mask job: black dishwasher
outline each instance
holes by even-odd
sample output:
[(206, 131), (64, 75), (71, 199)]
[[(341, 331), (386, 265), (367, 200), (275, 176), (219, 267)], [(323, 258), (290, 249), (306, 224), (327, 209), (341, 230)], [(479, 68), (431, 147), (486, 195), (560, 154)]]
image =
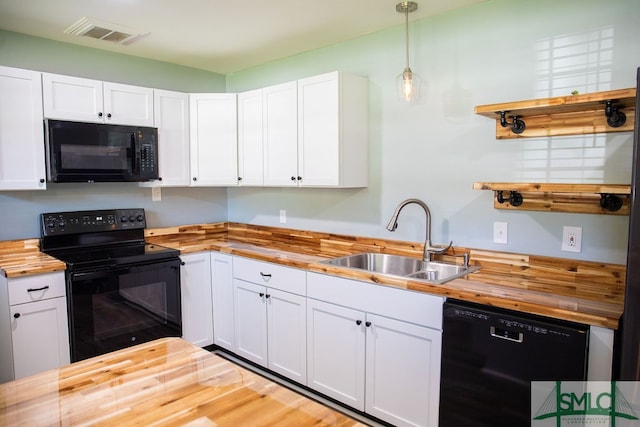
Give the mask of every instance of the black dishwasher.
[(440, 406), (440, 427), (510, 427), (531, 425), (531, 381), (586, 381), (589, 327), (585, 325), (526, 314), (494, 307), (449, 299), (444, 305)]

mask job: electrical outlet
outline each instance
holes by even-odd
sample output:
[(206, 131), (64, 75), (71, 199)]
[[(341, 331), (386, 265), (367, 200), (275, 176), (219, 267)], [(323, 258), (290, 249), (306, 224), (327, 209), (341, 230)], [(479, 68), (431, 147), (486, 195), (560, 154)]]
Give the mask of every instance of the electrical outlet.
[(508, 223), (504, 222), (494, 222), (493, 235), (493, 242), (499, 244), (508, 244)]
[(573, 252), (581, 252), (582, 234), (582, 227), (568, 226), (563, 226), (562, 243), (562, 251)]
[(280, 210), (279, 216), (280, 215), (279, 221), (281, 224), (285, 224), (286, 222), (286, 210)]

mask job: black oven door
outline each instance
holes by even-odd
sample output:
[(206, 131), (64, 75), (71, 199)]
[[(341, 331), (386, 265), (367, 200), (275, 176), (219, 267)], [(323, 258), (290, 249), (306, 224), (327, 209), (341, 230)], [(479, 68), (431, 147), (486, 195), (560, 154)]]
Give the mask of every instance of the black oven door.
[(173, 336), (178, 337), (182, 336), (180, 285), (180, 260), (176, 259), (144, 264), (131, 264), (98, 271), (72, 272), (68, 274), (70, 325), (71, 358), (73, 362), (159, 338)]

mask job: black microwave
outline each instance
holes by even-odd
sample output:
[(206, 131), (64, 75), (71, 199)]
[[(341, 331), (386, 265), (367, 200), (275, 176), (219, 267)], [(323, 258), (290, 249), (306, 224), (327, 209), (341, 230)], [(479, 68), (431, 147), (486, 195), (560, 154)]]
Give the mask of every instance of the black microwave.
[(49, 181), (56, 182), (134, 182), (158, 179), (158, 155), (157, 128), (54, 120), (48, 119), (45, 122), (45, 138), (47, 158), (47, 176)]

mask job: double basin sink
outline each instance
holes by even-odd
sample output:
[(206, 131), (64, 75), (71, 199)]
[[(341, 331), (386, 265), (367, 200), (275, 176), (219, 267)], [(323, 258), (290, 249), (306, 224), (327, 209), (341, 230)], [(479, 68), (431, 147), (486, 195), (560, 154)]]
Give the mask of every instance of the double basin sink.
[(323, 261), (323, 263), (331, 265), (404, 278), (423, 281), (433, 284), (441, 284), (479, 270), (479, 266), (460, 265), (449, 263), (430, 261), (426, 261), (416, 258), (395, 255), (376, 253), (361, 253)]

